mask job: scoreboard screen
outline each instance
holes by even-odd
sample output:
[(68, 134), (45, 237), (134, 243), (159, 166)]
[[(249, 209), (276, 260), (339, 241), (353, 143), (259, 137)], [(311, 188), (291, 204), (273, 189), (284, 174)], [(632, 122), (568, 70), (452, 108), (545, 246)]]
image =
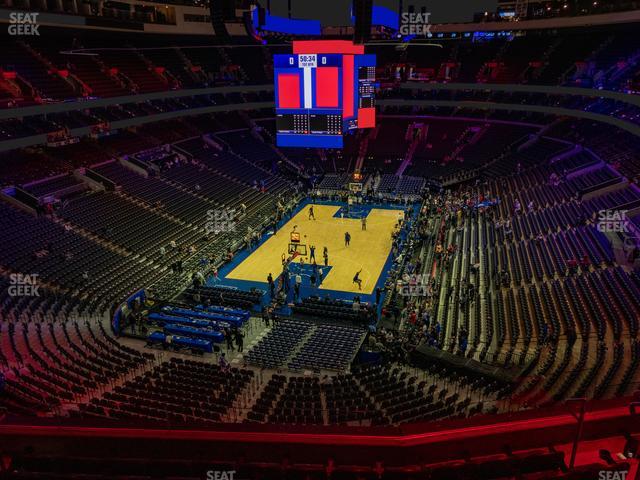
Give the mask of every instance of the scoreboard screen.
[(281, 132), (292, 133), (294, 132), (294, 120), (293, 115), (281, 114), (276, 115), (276, 125), (277, 131)]
[(310, 133), (313, 134), (342, 135), (342, 119), (340, 114), (319, 114), (311, 113), (309, 116)]
[(375, 126), (375, 55), (364, 55), (364, 47), (347, 41), (293, 41), (293, 54), (274, 55), (277, 142), (278, 146), (341, 148), (343, 144), (343, 134), (359, 128), (370, 128)]

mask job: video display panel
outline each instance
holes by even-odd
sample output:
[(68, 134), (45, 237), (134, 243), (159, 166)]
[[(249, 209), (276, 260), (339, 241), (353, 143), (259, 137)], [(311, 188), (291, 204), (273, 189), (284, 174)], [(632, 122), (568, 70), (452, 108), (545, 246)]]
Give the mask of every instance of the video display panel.
[(278, 146), (341, 148), (343, 144), (343, 135), (358, 128), (370, 128), (375, 126), (375, 55), (364, 55), (364, 47), (347, 41), (299, 41), (293, 43), (293, 53), (275, 55), (274, 59), (277, 141)]

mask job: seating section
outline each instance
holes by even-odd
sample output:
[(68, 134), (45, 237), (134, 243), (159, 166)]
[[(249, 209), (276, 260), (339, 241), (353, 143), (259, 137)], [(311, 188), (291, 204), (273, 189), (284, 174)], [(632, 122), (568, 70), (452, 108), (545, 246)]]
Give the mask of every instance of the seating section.
[(333, 377), (330, 379), (320, 380), (316, 377), (288, 377), (274, 373), (247, 415), (246, 422), (265, 422), (279, 424), (316, 424), (345, 425), (351, 422), (358, 424), (372, 424), (381, 423), (382, 414), (374, 405), (350, 375)]
[(264, 294), (264, 291), (255, 289), (251, 291), (246, 291), (234, 288), (229, 288), (221, 286), (202, 286), (198, 287), (189, 287), (185, 292), (184, 296), (193, 298), (197, 293), (203, 302), (209, 301), (213, 305), (219, 304), (226, 306), (231, 306), (246, 309), (250, 309), (261, 302), (261, 298)]
[(137, 93), (146, 93), (168, 89), (168, 82), (157, 73), (153, 69), (152, 65), (146, 64), (143, 57), (139, 56), (137, 52), (133, 52), (120, 50), (111, 52), (107, 50), (100, 53), (100, 59), (108, 69), (117, 69), (116, 75), (121, 75), (125, 83), (132, 92)]
[[(251, 364), (258, 365), (264, 368), (277, 368), (286, 365), (290, 369), (297, 371), (308, 369), (315, 371), (327, 370), (338, 371), (344, 371), (352, 361), (365, 336), (365, 330), (361, 327), (350, 326), (339, 324), (317, 324), (307, 321), (292, 319), (283, 319), (278, 321), (258, 342), (245, 356), (245, 361)], [(332, 312), (327, 312), (325, 318), (330, 318)]]
[(137, 252), (144, 256), (149, 255), (156, 246), (160, 237), (168, 242), (175, 241), (181, 244), (185, 244), (193, 233), (181, 227), (180, 223), (164, 218), (160, 215), (139, 206), (113, 193), (104, 193), (86, 195), (70, 201), (60, 213), (62, 218), (82, 228), (100, 235), (107, 240), (122, 246), (132, 252)]
[(347, 424), (350, 422), (357, 422), (361, 424), (367, 420), (373, 425), (380, 425), (385, 423), (384, 416), (381, 410), (377, 407), (375, 402), (357, 382), (352, 375), (340, 375), (333, 377), (322, 385), (322, 389), (325, 397), (325, 401), (327, 408), (328, 424)]
[(27, 44), (16, 42), (10, 42), (3, 49), (1, 63), (3, 70), (12, 71), (16, 73), (24, 86), (24, 93), (29, 97), (35, 99), (48, 99), (63, 100), (73, 98), (79, 96), (77, 91), (72, 84), (60, 75), (50, 75), (47, 66)]
[(276, 151), (268, 146), (263, 139), (259, 138), (260, 134), (256, 131), (252, 132), (246, 131), (238, 131), (236, 132), (221, 133), (216, 136), (227, 144), (237, 154), (247, 159), (251, 159), (251, 162), (261, 167), (267, 171), (271, 171), (274, 163), (279, 160)]
[(150, 176), (146, 177), (135, 173), (118, 162), (114, 161), (93, 168), (94, 171), (114, 182), (128, 195), (141, 199), (149, 205), (155, 206), (161, 211), (195, 225), (202, 226), (206, 223), (207, 211), (215, 205), (191, 193), (178, 189), (158, 178)]
[(359, 382), (385, 414), (386, 421), (394, 424), (415, 421), (427, 421), (441, 418), (457, 416), (465, 417), (468, 412), (482, 413), (483, 409), (482, 404), (478, 404), (475, 409), (469, 409), (472, 401), (470, 395), (460, 400), (460, 393), (450, 392), (446, 387), (439, 389), (436, 384), (429, 385), (426, 381), (417, 382), (417, 378), (397, 367), (393, 369), (381, 367), (358, 369), (354, 374)]
[(382, 425), (450, 418), (463, 418), (467, 416), (490, 411), (493, 407), (485, 406), (482, 401), (474, 402), (473, 398), (490, 394), (492, 388), (481, 381), (457, 380), (465, 384), (467, 394), (463, 399), (461, 394), (453, 391), (435, 381), (435, 377), (420, 381), (406, 369), (398, 366), (386, 367), (379, 366), (357, 366), (352, 373), (328, 377), (299, 377), (274, 374), (266, 384), (246, 417), (245, 422), (259, 422), (293, 424), (358, 425)]
[[(255, 197), (259, 197), (259, 193), (266, 191), (276, 194), (283, 192), (286, 188), (286, 184), (281, 177), (273, 174), (271, 170), (271, 164), (266, 169), (261, 167), (261, 160), (259, 155), (252, 155), (245, 150), (234, 150), (233, 154), (213, 149), (204, 141), (197, 139), (177, 144), (178, 147), (187, 151), (200, 163), (199, 167), (201, 171), (203, 166), (215, 174), (233, 177), (240, 184), (251, 187), (254, 191), (248, 191), (245, 186), (245, 191), (232, 192), (240, 197), (241, 193), (248, 203)], [(252, 135), (246, 129), (243, 133), (245, 139), (242, 143), (247, 144)], [(276, 155), (274, 151), (269, 149), (272, 155)], [(263, 143), (262, 146), (268, 148)]]
[(305, 369), (318, 370), (325, 369), (342, 371), (349, 365), (353, 359), (364, 338), (364, 329), (338, 325), (318, 325), (311, 335), (288, 365), (290, 369), (296, 370)]
[(308, 297), (293, 306), (293, 310), (296, 314), (306, 316), (317, 318), (325, 318), (329, 317), (342, 320), (356, 324), (367, 324), (372, 317), (373, 313), (370, 305), (346, 301), (312, 297)]
[(261, 366), (267, 368), (278, 368), (285, 364), (287, 360), (298, 347), (312, 328), (311, 324), (307, 322), (292, 320), (280, 320), (273, 327), (247, 354), (245, 358), (248, 363)]
[(78, 411), (78, 415), (119, 419), (157, 421), (169, 421), (173, 424), (199, 424), (216, 423), (225, 418), (241, 391), (252, 381), (253, 372), (249, 370), (233, 370), (223, 373), (218, 366), (208, 363), (172, 358), (171, 360), (122, 385), (103, 395), (102, 399), (94, 399), (90, 404), (82, 405)]
[[(214, 210), (227, 207), (233, 213), (238, 231), (261, 230), (265, 225), (265, 216), (274, 206), (278, 197), (291, 189), (289, 180), (277, 174), (268, 172), (230, 152), (219, 152), (205, 148), (206, 142), (199, 137), (175, 148), (182, 155), (194, 155), (194, 159), (168, 169), (163, 162), (159, 176), (152, 157), (141, 157), (143, 171), (133, 171), (111, 156), (153, 151), (160, 142), (145, 135), (124, 132), (107, 138), (99, 143), (85, 141), (59, 149), (47, 149), (42, 153), (24, 156), (16, 177), (22, 172), (33, 181), (21, 183), (27, 192), (41, 198), (52, 196), (59, 202), (53, 216), (31, 217), (5, 205), (2, 209), (4, 221), (20, 226), (5, 231), (7, 247), (3, 264), (19, 270), (36, 273), (64, 288), (77, 289), (82, 286), (85, 292), (97, 292), (112, 275), (107, 297), (94, 296), (91, 303), (104, 307), (113, 299), (120, 299), (144, 283), (164, 278), (166, 288), (175, 288), (172, 278), (159, 269), (139, 267), (150, 263), (168, 267), (180, 259), (187, 269), (204, 257), (222, 259), (230, 247), (238, 248), (237, 238), (231, 231), (217, 236), (215, 242), (205, 241), (206, 227)], [(97, 163), (92, 171), (115, 184), (116, 191), (110, 191), (112, 184), (105, 183), (107, 191), (92, 191), (87, 183), (69, 172), (69, 168), (90, 167)], [(43, 161), (58, 174), (45, 179), (35, 177)], [(20, 243), (21, 227), (28, 240)], [(208, 181), (203, 180), (202, 169), (207, 172)], [(166, 252), (160, 256), (161, 246)]]
[(320, 393), (320, 386), (318, 378), (307, 378), (293, 377), (284, 385), (284, 389), (274, 405), (273, 411), (267, 420), (274, 423), (301, 423), (322, 424), (322, 411)]
[[(70, 32), (56, 30), (54, 34), (32, 38), (27, 44), (12, 40), (4, 51), (1, 66), (4, 71), (17, 72), (18, 78), (6, 80), (8, 84), (2, 91), (7, 100), (2, 102), (5, 106), (12, 102), (26, 105), (46, 99), (61, 100), (86, 96), (102, 97), (243, 83), (248, 84), (268, 84), (272, 82), (272, 53), (283, 52), (280, 47), (244, 46), (207, 46), (206, 38), (194, 37), (185, 39), (168, 35), (146, 36), (99, 30), (88, 32), (80, 40)], [(618, 25), (596, 32), (586, 33), (579, 29), (560, 30), (551, 35), (536, 32), (512, 37), (506, 36), (482, 43), (463, 38), (457, 42), (438, 42), (441, 47), (426, 57), (418, 46), (406, 48), (404, 61), (411, 66), (415, 80), (449, 82), (560, 84), (575, 86), (619, 90), (634, 81), (634, 62), (638, 47), (632, 25)], [(387, 151), (389, 143), (384, 138), (400, 138), (406, 133), (401, 122), (396, 122), (370, 141), (373, 151), (378, 151), (382, 165), (398, 166), (407, 150)], [(387, 46), (374, 46), (371, 51), (378, 56), (379, 75), (383, 81), (396, 80), (396, 52)], [(71, 55), (60, 53), (84, 47), (90, 49), (91, 55)], [(111, 11), (125, 13), (118, 9), (104, 8), (103, 13)], [(251, 94), (237, 94), (238, 99), (249, 98)], [(118, 50), (113, 49), (114, 43), (127, 46)], [(135, 12), (148, 22), (147, 13)], [(460, 135), (454, 134), (448, 138), (454, 142)]]
[[(344, 377), (335, 377), (329, 382), (321, 381), (316, 377), (287, 377), (283, 375), (274, 374), (266, 385), (247, 417), (245, 421), (293, 424), (345, 424), (349, 421), (365, 421), (370, 422), (372, 417), (378, 418), (379, 413), (368, 400), (363, 397), (363, 393), (352, 380), (350, 376)], [(322, 409), (323, 399), (327, 406), (327, 410)]]
[(331, 174), (324, 175), (318, 186), (318, 189), (323, 192), (332, 192), (338, 190), (343, 190), (346, 186), (349, 180), (350, 176), (347, 174), (333, 174), (329, 173)]
[(98, 313), (117, 298), (121, 299), (134, 288), (150, 280), (152, 272), (139, 268), (140, 264), (123, 253), (108, 247), (106, 243), (93, 241), (65, 227), (49, 218), (42, 216), (37, 218), (4, 204), (0, 204), (2, 224), (2, 242), (4, 246), (0, 259), (3, 265), (13, 271), (39, 275), (39, 282), (48, 282), (71, 293), (76, 292), (91, 295), (88, 299), (82, 302), (83, 309), (95, 308)]
[(113, 97), (129, 95), (131, 92), (118, 76), (110, 74), (106, 65), (94, 56), (78, 56), (73, 58), (73, 67), (72, 71), (88, 88), (88, 92), (91, 96), (100, 97)]
[[(438, 307), (429, 310), (431, 332), (425, 340), (452, 353), (505, 366), (516, 365), (534, 367), (533, 377), (516, 391), (515, 399), (529, 405), (543, 405), (591, 391), (597, 398), (630, 391), (629, 377), (637, 378), (635, 357), (627, 352), (635, 352), (640, 302), (634, 273), (617, 265), (609, 234), (603, 233), (598, 225), (600, 210), (632, 208), (639, 201), (636, 185), (629, 186), (619, 173), (590, 154), (576, 150), (558, 158), (558, 147), (546, 140), (505, 157), (490, 167), (493, 177), (477, 187), (464, 188), (448, 199), (433, 197), (426, 203), (430, 212), (427, 225), (435, 225), (436, 233), (429, 235), (424, 256), (420, 259), (423, 265), (435, 265), (437, 291), (432, 293)], [(497, 199), (500, 203), (480, 210), (468, 207), (482, 200), (490, 203)], [(602, 365), (605, 355), (611, 355), (611, 365)], [(613, 345), (607, 354), (606, 344)]]
[(5, 377), (5, 384), (0, 396), (0, 406), (24, 415), (43, 415), (77, 402), (86, 396), (98, 395), (100, 391), (120, 377), (143, 369), (153, 360), (153, 356), (122, 345), (105, 331), (102, 325), (74, 321), (52, 322), (56, 319), (52, 313), (43, 314), (48, 304), (57, 311), (56, 317), (65, 311), (73, 311), (73, 305), (61, 303), (51, 292), (45, 293), (41, 288), (41, 296), (32, 298), (28, 305), (20, 305), (20, 319), (16, 318), (16, 307), (4, 307), (3, 316), (6, 320), (0, 331), (0, 343), (2, 350), (0, 357), (0, 367)]
[(54, 195), (61, 199), (66, 194), (75, 191), (80, 191), (86, 189), (86, 186), (76, 179), (71, 175), (65, 175), (63, 176), (57, 176), (44, 181), (23, 186), (26, 191), (37, 197), (42, 197), (48, 195)]

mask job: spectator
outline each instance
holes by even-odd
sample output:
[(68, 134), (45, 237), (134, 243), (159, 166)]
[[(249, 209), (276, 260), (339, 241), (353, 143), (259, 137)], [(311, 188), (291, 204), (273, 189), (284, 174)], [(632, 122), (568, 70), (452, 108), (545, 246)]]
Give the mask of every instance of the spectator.
[(228, 372), (230, 369), (230, 365), (225, 356), (224, 352), (220, 354), (219, 361), (219, 366), (223, 372)]
[(239, 329), (235, 331), (235, 341), (238, 352), (243, 352), (243, 347), (244, 335)]
[(227, 350), (230, 351), (235, 351), (233, 342), (233, 338), (230, 329), (226, 328), (228, 329), (225, 329), (224, 334), (226, 342)]
[(270, 292), (270, 296), (273, 298), (275, 294), (275, 287), (274, 280), (272, 274), (273, 273), (269, 273), (267, 279), (269, 287)]

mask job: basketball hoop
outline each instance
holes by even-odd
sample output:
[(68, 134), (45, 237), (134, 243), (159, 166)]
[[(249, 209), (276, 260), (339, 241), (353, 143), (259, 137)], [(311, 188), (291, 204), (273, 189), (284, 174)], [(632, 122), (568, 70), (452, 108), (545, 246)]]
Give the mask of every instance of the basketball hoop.
[(290, 243), (288, 247), (288, 253), (294, 256), (292, 257), (295, 258), (295, 256), (307, 256), (307, 246), (303, 244), (298, 244)]
[(363, 183), (359, 182), (350, 182), (349, 185), (349, 191), (355, 194), (359, 193), (363, 191)]

